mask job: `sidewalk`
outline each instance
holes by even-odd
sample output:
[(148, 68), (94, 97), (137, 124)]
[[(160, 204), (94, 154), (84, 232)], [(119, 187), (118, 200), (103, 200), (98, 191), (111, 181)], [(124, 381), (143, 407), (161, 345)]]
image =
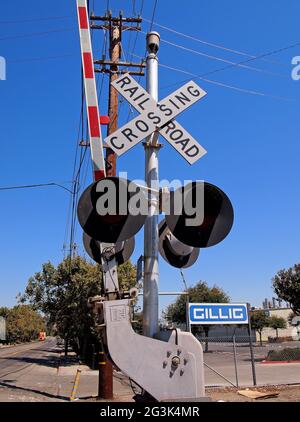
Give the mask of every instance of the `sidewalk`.
[[(98, 389), (98, 370), (91, 370), (88, 366), (81, 364), (66, 365), (62, 364), (59, 368), (58, 372), (57, 383), (59, 396), (69, 399), (72, 389), (77, 369), (81, 370), (79, 385), (77, 390), (76, 397), (79, 400), (96, 400)], [(133, 402), (132, 398), (134, 394), (132, 390), (128, 379), (122, 373), (114, 371), (113, 385), (114, 397), (111, 401), (120, 401)], [(100, 401), (109, 401), (111, 400), (103, 400), (97, 399)]]
[[(98, 370), (92, 370), (87, 366), (79, 363), (75, 355), (71, 353), (67, 358), (62, 357), (61, 351), (57, 349), (46, 351), (45, 358), (42, 362), (27, 364), (20, 369), (13, 371), (7, 376), (1, 378), (0, 383), (0, 402), (69, 402), (77, 370), (81, 369), (81, 374), (76, 396), (77, 401), (83, 401), (96, 400), (98, 389)], [(128, 380), (119, 373), (115, 373), (114, 380), (114, 399), (111, 401), (133, 401), (133, 393)]]

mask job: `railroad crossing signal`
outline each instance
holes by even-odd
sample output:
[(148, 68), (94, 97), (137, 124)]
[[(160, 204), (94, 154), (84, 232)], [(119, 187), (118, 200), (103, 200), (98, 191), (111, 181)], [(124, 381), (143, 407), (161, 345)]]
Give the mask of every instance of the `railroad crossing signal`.
[(196, 102), (203, 98), (207, 93), (192, 80), (159, 102), (156, 102), (144, 88), (135, 81), (128, 73), (113, 82), (112, 85), (128, 102), (138, 110), (141, 114), (112, 134), (105, 139), (106, 144), (118, 155), (121, 155), (157, 130), (190, 164), (194, 163), (206, 154), (206, 150), (178, 123), (173, 119), (179, 114)]

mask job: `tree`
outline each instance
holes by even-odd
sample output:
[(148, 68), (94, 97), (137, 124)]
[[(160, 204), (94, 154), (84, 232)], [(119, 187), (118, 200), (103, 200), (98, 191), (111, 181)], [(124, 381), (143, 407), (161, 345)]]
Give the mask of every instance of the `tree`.
[(10, 309), (6, 319), (7, 341), (11, 343), (14, 342), (27, 342), (38, 338), (38, 333), (41, 331), (45, 331), (45, 324), (42, 316), (37, 313), (31, 306), (27, 305), (18, 305)]
[(7, 307), (0, 307), (0, 317), (7, 318), (7, 317), (9, 313), (9, 308)]
[[(29, 302), (34, 308), (43, 312), (47, 318), (49, 324), (56, 327), (57, 334), (65, 340), (65, 352), (66, 354), (69, 341), (75, 351), (83, 358), (89, 358), (91, 347), (99, 341), (95, 328), (94, 319), (92, 311), (88, 306), (88, 298), (103, 293), (102, 277), (101, 268), (98, 264), (91, 263), (82, 257), (77, 256), (71, 259), (69, 257), (65, 259), (56, 267), (51, 262), (45, 263), (42, 267), (42, 271), (37, 273), (29, 279), (25, 292), (21, 299), (22, 302)], [(127, 289), (135, 285), (135, 268), (129, 261), (118, 268), (120, 289)]]
[(269, 326), (269, 319), (265, 311), (261, 310), (256, 310), (258, 311), (253, 311), (250, 313), (251, 327), (256, 331), (259, 333), (260, 340), (260, 344), (262, 347), (262, 333), (263, 329)]
[(268, 319), (268, 326), (276, 330), (276, 338), (278, 338), (278, 329), (285, 329), (287, 326), (286, 320), (284, 318), (280, 317), (278, 317), (274, 315), (275, 316), (270, 316)]
[[(200, 281), (195, 286), (190, 288), (187, 290), (190, 303), (195, 303), (199, 302), (204, 303), (227, 303), (230, 301), (230, 297), (219, 287), (215, 285), (210, 288), (206, 282)], [(174, 304), (169, 305), (164, 313), (164, 317), (169, 321), (180, 323), (186, 323), (186, 305), (187, 297), (184, 295), (180, 295)], [(202, 328), (205, 334), (206, 339), (205, 344), (205, 352), (209, 351), (208, 350), (208, 333), (211, 326), (207, 325), (203, 325)], [(199, 332), (199, 328), (194, 326), (191, 330), (195, 333)]]
[(278, 297), (284, 300), (290, 304), (293, 311), (296, 315), (300, 315), (300, 264), (295, 264), (294, 266), (286, 270), (281, 270), (273, 277), (272, 281), (274, 290)]

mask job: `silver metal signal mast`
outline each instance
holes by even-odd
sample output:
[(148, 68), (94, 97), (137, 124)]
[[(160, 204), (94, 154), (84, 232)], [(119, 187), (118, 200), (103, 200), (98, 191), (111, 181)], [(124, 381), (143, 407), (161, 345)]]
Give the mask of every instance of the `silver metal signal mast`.
[[(154, 132), (146, 140), (144, 144), (145, 152), (145, 180), (147, 185), (151, 190), (148, 191), (148, 216), (145, 223), (144, 230), (144, 264), (143, 305), (143, 331), (145, 336), (152, 337), (158, 334), (158, 315), (159, 311), (158, 304), (159, 275), (158, 258), (158, 249), (159, 239), (158, 228), (159, 198), (156, 192), (159, 190), (158, 161), (158, 153), (161, 146), (158, 142), (158, 132)], [(156, 32), (148, 32), (146, 40), (148, 54), (146, 60), (146, 87), (147, 91), (156, 102), (158, 101), (158, 60), (157, 53), (159, 49), (160, 35)]]

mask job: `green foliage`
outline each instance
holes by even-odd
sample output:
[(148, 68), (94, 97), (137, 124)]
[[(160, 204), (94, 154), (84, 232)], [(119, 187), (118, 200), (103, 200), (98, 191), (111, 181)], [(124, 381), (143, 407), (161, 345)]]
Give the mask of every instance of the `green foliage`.
[(118, 267), (118, 279), (121, 290), (126, 291), (127, 291), (131, 288), (136, 286), (136, 268), (129, 260), (122, 265)]
[[(84, 357), (88, 348), (91, 343), (96, 343), (97, 339), (94, 328), (94, 320), (91, 309), (88, 306), (88, 298), (102, 293), (102, 278), (101, 267), (97, 264), (91, 263), (81, 256), (77, 256), (71, 259), (66, 257), (56, 268), (51, 262), (45, 263), (42, 267), (42, 271), (37, 273), (29, 279), (25, 292), (21, 299), (22, 302), (28, 302), (36, 309), (42, 311), (45, 315), (50, 326), (55, 328), (56, 334), (63, 338), (66, 342), (70, 341), (73, 347), (77, 353)], [(127, 289), (135, 285), (135, 268), (129, 261), (120, 267), (118, 272), (121, 289)]]
[(282, 350), (270, 350), (266, 358), (267, 361), (300, 361), (300, 348), (286, 348)]
[[(195, 286), (188, 289), (189, 303), (227, 303), (230, 301), (230, 297), (218, 286), (209, 287), (206, 282), (200, 281)], [(169, 321), (180, 323), (186, 323), (186, 301), (187, 299), (185, 295), (180, 295), (177, 299), (175, 303), (168, 306), (163, 316)]]
[(274, 316), (269, 317), (268, 324), (269, 322), (269, 327), (273, 328), (274, 329), (285, 329), (287, 326), (286, 321), (284, 318), (280, 317), (278, 317), (274, 315)]
[(297, 315), (300, 315), (300, 264), (295, 264), (294, 266), (286, 270), (281, 270), (273, 277), (272, 281), (274, 290), (278, 297), (284, 300), (290, 304), (294, 313)]
[(135, 332), (139, 334), (143, 334), (143, 316), (142, 312), (135, 312), (133, 316), (133, 323), (132, 325)]
[(252, 328), (260, 333), (265, 327), (268, 327), (269, 323), (269, 318), (265, 311), (261, 310), (257, 310), (259, 311), (253, 311), (250, 313), (251, 325)]
[(276, 330), (276, 336), (278, 339), (278, 329), (285, 329), (287, 326), (286, 320), (284, 318), (280, 317), (278, 317), (274, 315), (275, 316), (270, 316), (268, 319), (268, 326)]
[(25, 304), (16, 306), (9, 310), (8, 314), (6, 318), (7, 340), (9, 342), (26, 342), (32, 340), (37, 340), (39, 331), (45, 331), (45, 324), (43, 318), (30, 306)]
[[(206, 282), (200, 281), (194, 286), (187, 290), (190, 303), (227, 303), (230, 301), (230, 297), (219, 287), (215, 285), (210, 288)], [(169, 321), (179, 323), (186, 323), (186, 309), (187, 297), (184, 295), (179, 296), (174, 304), (169, 305), (164, 314), (164, 318)], [(206, 338), (208, 337), (208, 333), (211, 326), (207, 325), (201, 326), (192, 326), (192, 332), (196, 334), (202, 331), (204, 331)], [(205, 352), (208, 352), (208, 339), (205, 343)]]
[(259, 310), (257, 311), (252, 311), (250, 314), (251, 327), (256, 331), (259, 333), (260, 339), (260, 343), (262, 346), (262, 330), (267, 327), (269, 326), (269, 319), (267, 313), (263, 310)]
[(8, 316), (9, 312), (9, 308), (7, 307), (0, 307), (0, 317), (2, 317), (6, 318)]

